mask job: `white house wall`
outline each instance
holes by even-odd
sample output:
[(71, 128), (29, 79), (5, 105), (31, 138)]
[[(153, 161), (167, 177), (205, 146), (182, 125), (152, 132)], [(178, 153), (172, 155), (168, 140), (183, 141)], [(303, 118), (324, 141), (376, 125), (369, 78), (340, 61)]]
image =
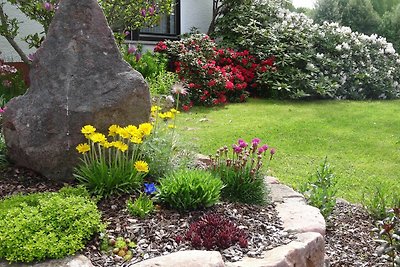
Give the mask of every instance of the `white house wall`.
[[(212, 18), (212, 12), (213, 0), (181, 0), (181, 33), (188, 33), (192, 27), (196, 27), (200, 31), (206, 33)], [(17, 18), (21, 21), (19, 34), (15, 39), (22, 49), (26, 54), (33, 53), (36, 49), (29, 49), (27, 44), (21, 39), (29, 34), (41, 32), (43, 29), (40, 24), (25, 17), (18, 9), (7, 3), (4, 4), (4, 10), (10, 18)], [(16, 61), (14, 62), (22, 61), (19, 56), (4, 37), (0, 36), (0, 50), (2, 53), (0, 57), (10, 62)], [(145, 49), (152, 49), (154, 45), (154, 42), (145, 42)], [(5, 0), (0, 0), (0, 2), (5, 2)]]
[[(23, 15), (23, 13), (13, 6), (7, 3), (5, 3), (4, 8), (4, 12), (11, 18), (19, 18), (17, 19), (23, 23), (20, 26), (20, 31), (15, 39), (20, 46), (26, 54), (32, 53), (37, 49), (29, 49), (27, 44), (21, 39), (29, 34), (35, 33), (39, 33), (43, 31), (43, 29), (40, 24), (36, 22), (29, 19)], [(2, 53), (0, 57), (6, 61), (13, 62), (17, 62), (22, 61), (19, 56), (8, 42), (4, 37), (0, 36), (0, 50)], [(6, 2), (4, 0), (0, 0), (0, 2)]]
[(185, 33), (189, 32), (192, 27), (198, 28), (200, 32), (206, 33), (210, 24), (212, 17), (213, 0), (181, 0), (181, 33)]

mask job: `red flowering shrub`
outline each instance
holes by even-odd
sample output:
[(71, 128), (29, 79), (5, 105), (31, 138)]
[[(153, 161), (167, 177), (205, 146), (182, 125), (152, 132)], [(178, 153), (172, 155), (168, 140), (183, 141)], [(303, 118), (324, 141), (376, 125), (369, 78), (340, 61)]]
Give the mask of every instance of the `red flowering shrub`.
[(274, 60), (273, 58), (261, 62), (247, 51), (238, 52), (231, 49), (217, 49), (215, 42), (210, 39), (207, 35), (201, 34), (194, 34), (187, 38), (179, 41), (173, 41), (159, 42), (154, 49), (155, 52), (166, 53), (169, 57), (172, 63), (173, 70), (179, 74), (180, 79), (186, 83), (189, 89), (185, 105), (185, 108), (191, 108), (189, 103), (208, 106), (222, 104), (229, 102), (241, 102), (245, 101), (251, 91), (258, 86), (255, 81), (260, 73), (266, 72), (273, 66)]
[[(243, 230), (239, 228), (229, 220), (222, 216), (217, 214), (209, 213), (200, 218), (199, 220), (191, 224), (188, 231), (186, 233), (184, 238), (191, 243), (192, 247), (199, 249), (203, 247), (208, 250), (212, 250), (217, 248), (222, 249), (226, 249), (233, 245), (238, 244), (242, 247), (247, 247), (248, 245), (247, 236)], [(182, 237), (179, 236), (175, 239), (178, 241), (182, 241)]]

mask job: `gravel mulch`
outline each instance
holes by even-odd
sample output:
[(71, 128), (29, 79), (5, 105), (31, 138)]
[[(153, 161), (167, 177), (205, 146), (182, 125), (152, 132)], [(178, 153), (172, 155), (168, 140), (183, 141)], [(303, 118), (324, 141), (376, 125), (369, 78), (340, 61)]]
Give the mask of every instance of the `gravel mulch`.
[[(175, 239), (177, 235), (183, 235), (188, 228), (189, 224), (208, 212), (214, 212), (225, 215), (238, 226), (247, 232), (249, 237), (249, 247), (245, 249), (235, 246), (221, 252), (225, 260), (236, 261), (246, 255), (256, 257), (266, 250), (280, 245), (289, 243), (294, 237), (282, 230), (281, 222), (277, 215), (274, 205), (259, 207), (226, 203), (221, 203), (206, 211), (199, 211), (183, 214), (162, 208), (152, 215), (145, 219), (137, 219), (129, 215), (125, 208), (125, 203), (129, 196), (120, 196), (114, 198), (102, 200), (97, 204), (103, 215), (103, 220), (108, 223), (107, 234), (112, 237), (120, 237), (129, 238), (138, 244), (134, 252), (135, 257), (129, 262), (124, 262), (117, 256), (101, 253), (99, 249), (100, 241), (98, 237), (91, 240), (83, 252), (92, 262), (96, 266), (130, 266), (139, 261), (161, 255), (168, 254), (172, 252), (191, 249), (188, 243), (182, 242), (178, 244)], [(339, 201), (331, 217), (327, 222), (326, 243), (326, 253), (330, 259), (330, 267), (387, 266), (376, 254), (375, 249), (376, 245), (369, 231), (373, 228), (373, 221), (365, 210), (359, 206)], [(47, 180), (33, 172), (28, 170), (13, 168), (8, 168), (0, 173), (0, 199), (6, 196), (18, 193), (27, 193), (53, 191), (59, 190), (64, 184)]]

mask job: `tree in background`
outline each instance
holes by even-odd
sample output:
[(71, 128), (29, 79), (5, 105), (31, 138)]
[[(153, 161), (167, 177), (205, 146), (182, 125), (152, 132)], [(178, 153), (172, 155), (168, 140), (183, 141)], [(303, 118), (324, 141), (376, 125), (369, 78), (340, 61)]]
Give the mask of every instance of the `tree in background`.
[[(158, 24), (161, 15), (168, 14), (172, 11), (174, 0), (137, 0), (133, 1), (129, 0), (98, 0), (99, 3), (103, 10), (110, 27), (115, 31), (122, 34), (127, 30), (134, 30), (146, 27), (150, 27)], [(59, 0), (48, 0), (44, 2), (40, 0), (6, 0), (20, 10), (27, 17), (39, 23), (43, 26), (44, 31), (40, 33), (34, 33), (27, 36), (22, 40), (27, 42), (30, 48), (34, 47), (38, 48), (44, 39), (54, 14), (58, 7)], [(10, 18), (4, 11), (4, 3), (0, 3), (0, 35), (4, 36), (25, 63), (30, 64), (29, 59), (19, 46), (15, 39), (19, 31), (19, 27), (20, 21), (16, 18)]]
[(382, 19), (382, 23), (380, 29), (380, 33), (387, 38), (388, 41), (392, 42), (394, 47), (395, 47), (396, 51), (400, 51), (400, 4), (399, 4), (390, 12), (386, 12), (384, 15)]
[(371, 0), (371, 2), (375, 11), (381, 16), (383, 16), (386, 12), (390, 12), (391, 11), (399, 4), (400, 4), (400, 0)]
[(334, 22), (338, 22), (340, 23), (342, 19), (342, 14), (343, 8), (340, 4), (338, 0), (318, 0), (315, 4), (314, 17), (313, 16), (314, 21), (321, 24), (321, 23), (325, 21)]
[(347, 26), (352, 28), (352, 30), (370, 35), (378, 32), (379, 26), (381, 22), (381, 19), (379, 15), (374, 9), (370, 1), (371, 0), (350, 0), (347, 4), (343, 10), (341, 22), (342, 26)]

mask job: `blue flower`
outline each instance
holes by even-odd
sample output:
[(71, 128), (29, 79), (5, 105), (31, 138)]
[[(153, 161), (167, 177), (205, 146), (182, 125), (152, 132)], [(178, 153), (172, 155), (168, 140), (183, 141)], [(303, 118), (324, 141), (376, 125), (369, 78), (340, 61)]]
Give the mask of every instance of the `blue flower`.
[(154, 193), (157, 189), (154, 183), (144, 183), (144, 192), (149, 195), (150, 194)]

